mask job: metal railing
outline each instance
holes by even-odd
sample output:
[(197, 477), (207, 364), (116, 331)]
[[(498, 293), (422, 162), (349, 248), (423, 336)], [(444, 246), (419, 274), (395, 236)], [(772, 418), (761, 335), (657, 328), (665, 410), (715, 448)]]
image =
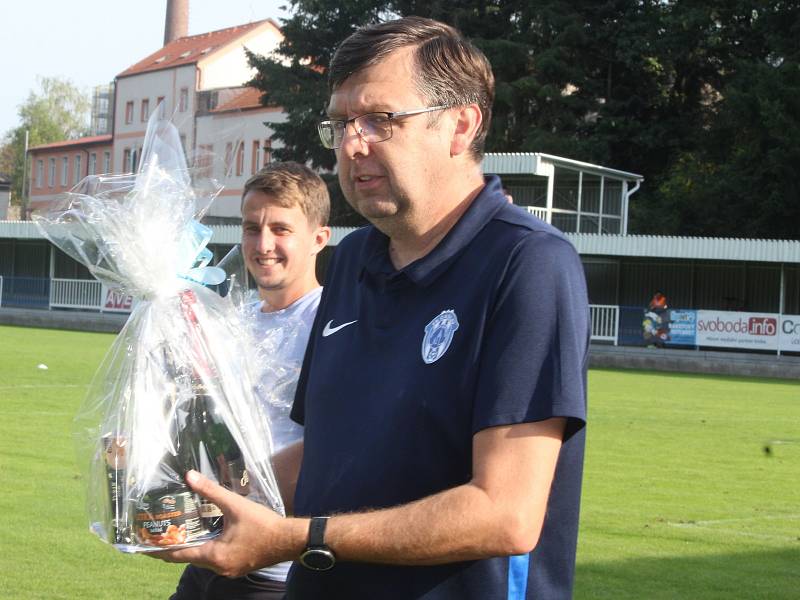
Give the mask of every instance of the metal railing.
[(544, 221), (548, 223), (548, 213), (547, 208), (534, 206), (525, 206), (524, 208), (530, 213)]
[[(49, 282), (49, 307), (54, 308), (67, 308), (97, 310), (103, 310), (102, 284), (95, 280), (57, 279), (36, 281), (35, 290), (30, 289), (34, 279), (6, 278), (0, 277), (0, 305), (13, 305), (20, 306), (36, 304), (34, 296), (38, 297), (48, 289), (44, 286)], [(592, 305), (590, 307), (591, 329), (591, 341), (611, 342), (616, 346), (618, 339), (619, 317), (619, 307), (615, 305)], [(4, 297), (3, 292), (5, 283), (15, 284), (10, 287), (6, 284), (9, 293)], [(21, 290), (15, 288), (24, 287), (25, 294), (19, 298)], [(22, 281), (28, 285), (19, 286)]]
[(94, 280), (58, 279), (52, 279), (50, 289), (50, 307), (67, 308), (78, 308), (99, 310), (102, 305), (102, 301), (101, 282)]
[(610, 341), (617, 346), (619, 321), (619, 307), (615, 305), (590, 305), (591, 331), (591, 341)]

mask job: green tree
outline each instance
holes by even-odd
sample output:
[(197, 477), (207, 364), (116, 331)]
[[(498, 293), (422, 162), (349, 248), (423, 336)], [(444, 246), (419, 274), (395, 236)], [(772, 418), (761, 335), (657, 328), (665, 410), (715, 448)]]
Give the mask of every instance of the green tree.
[[(788, 236), (798, 211), (796, 143), (798, 126), (797, 86), (800, 4), (793, 2), (754, 3), (748, 0), (574, 0), (462, 0), (422, 2), (418, 0), (291, 0), (295, 15), (284, 23), (283, 58), (250, 57), (258, 73), (252, 83), (265, 92), (264, 102), (284, 106), (289, 120), (275, 129), (284, 146), (276, 156), (311, 162), (318, 168), (332, 169), (334, 156), (317, 143), (315, 128), (327, 100), (325, 72), (336, 45), (358, 26), (397, 15), (429, 16), (455, 25), (488, 55), (496, 78), (496, 95), (487, 151), (545, 152), (642, 173), (646, 183), (632, 200), (630, 231), (635, 233)], [(350, 219), (353, 214), (340, 204), (339, 188), (332, 185), (334, 218)], [(746, 225), (757, 215), (757, 229)]]
[(796, 42), (800, 26), (800, 4), (779, 2), (762, 4), (756, 10), (750, 1), (721, 2), (708, 11), (710, 61), (716, 68), (701, 77), (706, 95), (699, 100), (701, 119), (678, 138), (673, 160), (652, 181), (634, 216), (638, 231), (672, 234), (800, 239), (796, 224), (800, 218), (799, 151), (796, 141), (800, 132), (800, 53)]
[(28, 133), (28, 147), (70, 139), (75, 139), (87, 134), (90, 103), (88, 96), (70, 81), (56, 77), (41, 77), (37, 79), (38, 90), (30, 92), (25, 102), (19, 106), (18, 113), (21, 123), (16, 127), (6, 132), (0, 145), (1, 168), (7, 169), (12, 178), (12, 202), (19, 205), (23, 199), (25, 134)]

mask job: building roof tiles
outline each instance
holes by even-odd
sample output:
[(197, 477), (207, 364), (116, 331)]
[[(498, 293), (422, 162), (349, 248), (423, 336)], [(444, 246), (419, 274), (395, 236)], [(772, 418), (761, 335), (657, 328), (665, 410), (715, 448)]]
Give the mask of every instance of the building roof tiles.
[(106, 135), (91, 136), (79, 138), (71, 140), (65, 140), (52, 143), (37, 145), (29, 148), (30, 151), (35, 151), (49, 149), (54, 149), (67, 147), (106, 143), (109, 144), (112, 142), (112, 134), (104, 134)]
[(272, 19), (266, 19), (215, 31), (176, 39), (119, 74), (117, 77), (125, 77), (158, 70), (196, 63), (200, 60), (264, 24), (269, 23), (277, 30), (279, 29)]

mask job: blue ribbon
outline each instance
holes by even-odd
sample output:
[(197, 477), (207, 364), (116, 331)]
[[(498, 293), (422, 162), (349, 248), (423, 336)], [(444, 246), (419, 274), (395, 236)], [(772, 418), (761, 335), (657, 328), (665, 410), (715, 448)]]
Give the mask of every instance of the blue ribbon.
[(180, 264), (186, 268), (177, 276), (207, 286), (218, 285), (225, 281), (227, 274), (222, 268), (207, 266), (213, 256), (212, 252), (206, 247), (211, 238), (213, 233), (211, 229), (195, 220), (192, 220), (184, 231), (180, 244)]

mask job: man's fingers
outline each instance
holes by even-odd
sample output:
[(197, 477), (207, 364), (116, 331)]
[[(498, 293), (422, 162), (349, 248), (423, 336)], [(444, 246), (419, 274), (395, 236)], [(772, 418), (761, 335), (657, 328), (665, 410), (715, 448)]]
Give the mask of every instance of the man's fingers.
[(236, 494), (215, 483), (198, 472), (190, 469), (185, 476), (185, 480), (193, 490), (212, 502), (224, 513), (228, 513), (232, 507), (232, 503), (241, 498)]
[(214, 570), (213, 566), (209, 561), (209, 547), (203, 547), (214, 542), (208, 542), (202, 546), (145, 553), (146, 556), (167, 562), (174, 563), (191, 563), (206, 568)]

